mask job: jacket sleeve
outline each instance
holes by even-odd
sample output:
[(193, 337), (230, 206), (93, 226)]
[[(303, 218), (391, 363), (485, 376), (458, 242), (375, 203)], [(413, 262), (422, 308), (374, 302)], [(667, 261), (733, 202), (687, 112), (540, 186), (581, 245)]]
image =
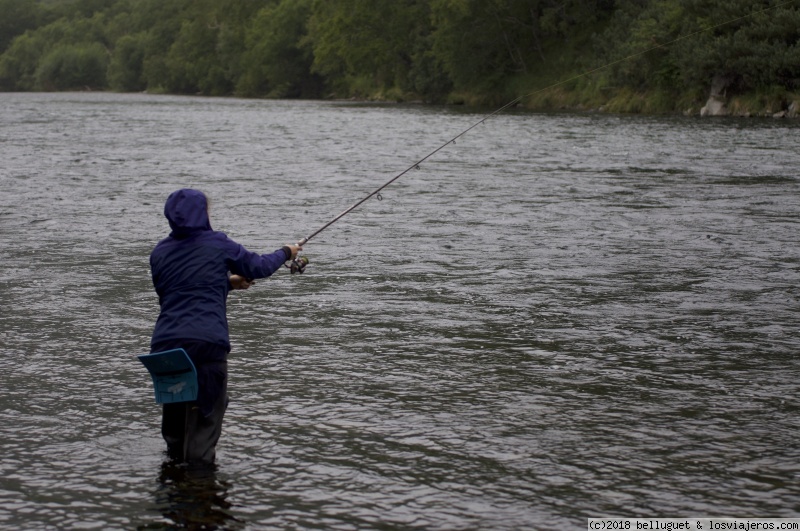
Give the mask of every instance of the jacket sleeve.
[(229, 239), (228, 246), (230, 250), (228, 266), (231, 273), (237, 274), (249, 279), (265, 278), (270, 276), (282, 266), (287, 260), (291, 258), (291, 254), (287, 252), (287, 248), (282, 248), (268, 254), (259, 254), (249, 251), (243, 246)]

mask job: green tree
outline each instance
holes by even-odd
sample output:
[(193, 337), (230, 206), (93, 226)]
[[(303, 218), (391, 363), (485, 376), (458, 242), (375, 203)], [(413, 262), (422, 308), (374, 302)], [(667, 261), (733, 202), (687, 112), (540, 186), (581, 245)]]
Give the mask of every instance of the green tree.
[(174, 0), (170, 2), (164, 2), (160, 0), (137, 0), (131, 12), (131, 30), (144, 33), (143, 42), (145, 49), (144, 57), (142, 63), (142, 75), (147, 90), (157, 92), (169, 91), (171, 84), (171, 72), (166, 59), (173, 44), (181, 28), (182, 21), (187, 18), (186, 13), (191, 6), (191, 0)]
[(486, 92), (498, 89), (509, 75), (525, 70), (525, 58), (516, 45), (521, 39), (516, 28), (512, 28), (506, 21), (509, 15), (504, 12), (508, 4), (499, 0), (432, 0), (432, 15), (435, 28), (433, 36), (433, 53), (439, 60), (453, 82), (456, 90)]
[(617, 89), (626, 88), (644, 92), (656, 90), (671, 95), (674, 101), (706, 98), (714, 78), (726, 80), (729, 89), (740, 92), (776, 86), (795, 91), (800, 79), (800, 7), (772, 0), (754, 2), (747, 0), (661, 0), (654, 2), (642, 2), (635, 0), (620, 0), (608, 29), (596, 41), (599, 63), (614, 63), (606, 77), (608, 85)]
[(144, 65), (147, 43), (147, 33), (141, 32), (131, 35), (125, 35), (116, 41), (114, 51), (108, 69), (108, 81), (110, 88), (119, 91), (143, 91), (146, 87), (146, 80), (144, 74)]
[(682, 66), (688, 79), (710, 82), (710, 76), (722, 76), (730, 79), (732, 88), (739, 91), (746, 91), (761, 87), (781, 86), (791, 90), (800, 89), (800, 6), (775, 0), (763, 0), (759, 2), (732, 0), (725, 2), (712, 2), (708, 0), (701, 0), (691, 5), (702, 27), (711, 28), (696, 41), (703, 42), (683, 57)]
[(726, 80), (728, 91), (783, 93), (800, 90), (800, 4), (779, 0), (238, 0), (0, 0), (0, 90), (58, 90), (87, 87), (193, 93), (281, 97), (318, 97), (328, 91), (338, 96), (497, 103), (604, 64), (610, 66), (577, 82), (561, 85), (551, 102), (587, 96), (597, 103), (615, 93), (618, 99), (656, 94), (666, 101), (680, 102), (705, 97), (713, 78)]
[[(0, 58), (0, 87), (4, 90), (42, 90), (43, 85), (51, 86), (53, 80), (50, 73), (59, 70), (55, 67), (59, 61), (67, 61), (70, 55), (74, 58), (81, 56), (88, 62), (98, 49), (106, 50), (108, 44), (103, 34), (103, 17), (98, 15), (90, 19), (82, 18), (71, 20), (63, 18), (51, 23), (29, 31), (13, 40), (10, 46)], [(72, 47), (65, 55), (53, 55), (57, 48)], [(104, 88), (104, 84), (96, 84), (97, 79), (93, 78), (91, 83), (85, 83), (93, 88)], [(97, 44), (91, 50), (75, 46), (93, 44)], [(48, 65), (42, 65), (44, 58), (48, 58)], [(41, 66), (43, 73), (38, 73)], [(44, 85), (39, 80), (45, 80)]]
[(73, 0), (65, 4), (62, 9), (65, 11), (65, 15), (69, 17), (77, 17), (90, 18), (97, 14), (104, 13), (116, 4), (120, 0)]
[(322, 85), (321, 78), (311, 73), (313, 54), (307, 39), (307, 23), (311, 15), (313, 0), (283, 0), (276, 4), (263, 8), (257, 15), (248, 30), (245, 52), (242, 59), (242, 74), (237, 85), (237, 93), (248, 96), (265, 95), (272, 97), (319, 97)]
[(0, 89), (7, 91), (33, 91), (35, 86), (35, 71), (41, 57), (44, 53), (46, 44), (42, 39), (29, 32), (17, 37), (9, 48), (0, 58)]
[(232, 93), (240, 74), (241, 57), (245, 49), (246, 28), (255, 14), (267, 2), (252, 0), (245, 2), (234, 0), (198, 0), (183, 13), (184, 18), (176, 37), (163, 61), (167, 73), (166, 88), (170, 91), (184, 93), (200, 92), (211, 95), (222, 95)]
[[(608, 0), (587, 1), (583, 0), (432, 0), (433, 30), (433, 52), (453, 82), (455, 90), (485, 95), (495, 102), (519, 95), (511, 92), (510, 80), (517, 78), (531, 78), (544, 69), (566, 70), (563, 64), (547, 65), (547, 58), (568, 44), (575, 49), (582, 44), (584, 33), (610, 14), (611, 7)], [(579, 53), (573, 52), (569, 59), (581, 58)]]
[(0, 0), (0, 12), (3, 14), (0, 18), (0, 52), (6, 49), (15, 37), (23, 34), (26, 30), (35, 28), (39, 15), (38, 3), (24, 0)]
[(108, 62), (108, 56), (103, 46), (98, 43), (91, 43), (87, 44), (67, 45), (55, 48), (41, 59), (35, 73), (35, 86), (37, 90), (49, 91), (87, 89), (103, 89), (106, 84), (105, 76)]
[(324, 76), (339, 94), (368, 95), (367, 92), (378, 91), (407, 86), (409, 73), (412, 69), (414, 55), (419, 53), (416, 45), (429, 23), (427, 3), (413, 0), (403, 0), (374, 2), (366, 0), (317, 0), (314, 4), (312, 17), (309, 23), (309, 39), (313, 46), (314, 56), (312, 71)]
[(215, 93), (214, 83), (222, 83), (223, 73), (215, 58), (216, 28), (211, 27), (204, 21), (195, 19), (191, 21), (184, 21), (175, 41), (172, 45), (165, 59), (165, 65), (169, 72), (167, 88), (170, 92), (187, 93), (194, 93), (209, 88)]
[(671, 0), (659, 0), (642, 4), (636, 0), (623, 0), (618, 7), (613, 22), (595, 42), (599, 52), (599, 61), (612, 64), (609, 77), (611, 86), (625, 86), (637, 90), (643, 90), (649, 87), (657, 87), (671, 89), (681, 85), (682, 81), (677, 66), (677, 59), (673, 42), (680, 37), (694, 32), (698, 29), (687, 16), (681, 1)]

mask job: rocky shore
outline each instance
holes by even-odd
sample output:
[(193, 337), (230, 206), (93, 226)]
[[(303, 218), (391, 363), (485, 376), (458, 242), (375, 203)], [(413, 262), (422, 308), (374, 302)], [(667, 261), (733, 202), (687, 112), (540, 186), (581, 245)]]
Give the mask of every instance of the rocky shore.
[[(744, 117), (757, 116), (779, 118), (800, 118), (800, 100), (793, 100), (780, 104), (780, 108), (767, 107), (757, 110), (752, 109), (750, 105), (743, 105), (736, 97), (727, 95), (727, 89), (730, 84), (730, 79), (717, 75), (713, 80), (708, 100), (700, 110), (700, 116), (739, 116)], [(696, 114), (689, 109), (685, 114)]]

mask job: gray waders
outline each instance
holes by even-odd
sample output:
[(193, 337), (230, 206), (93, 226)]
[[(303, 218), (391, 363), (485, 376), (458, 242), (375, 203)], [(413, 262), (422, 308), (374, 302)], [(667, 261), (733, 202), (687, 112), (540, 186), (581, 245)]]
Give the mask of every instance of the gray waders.
[(221, 388), (211, 411), (207, 416), (203, 415), (197, 401), (163, 404), (162, 435), (167, 444), (167, 455), (172, 459), (193, 464), (214, 464), (216, 453), (216, 445), (220, 437), (224, 415), (228, 405), (227, 388), (227, 377), (221, 384)]

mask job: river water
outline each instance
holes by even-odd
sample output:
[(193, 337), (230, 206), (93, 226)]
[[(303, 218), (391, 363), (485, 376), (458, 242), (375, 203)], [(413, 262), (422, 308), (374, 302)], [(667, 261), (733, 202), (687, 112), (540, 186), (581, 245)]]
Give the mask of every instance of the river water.
[(799, 123), (791, 121), (507, 113), (489, 119), (307, 243), (311, 264), (302, 276), (284, 271), (228, 298), (231, 325), (230, 400), (215, 472), (198, 473), (167, 465), (149, 375), (134, 356), (146, 352), (158, 307), (147, 269), (149, 251), (169, 230), (161, 210), (169, 191), (190, 185), (210, 195), (212, 225), (251, 249), (266, 252), (298, 240), (482, 117), (462, 109), (332, 102), (299, 102), (104, 94), (0, 94), (0, 349), (0, 528), (14, 529), (581, 529), (589, 517), (800, 517), (800, 359), (800, 173)]

